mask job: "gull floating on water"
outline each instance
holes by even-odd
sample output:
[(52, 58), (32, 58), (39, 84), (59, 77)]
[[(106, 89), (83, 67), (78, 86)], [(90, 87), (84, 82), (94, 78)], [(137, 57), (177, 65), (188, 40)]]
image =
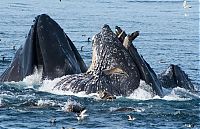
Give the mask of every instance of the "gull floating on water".
[(86, 109), (80, 112), (82, 113), (78, 114), (77, 115), (77, 119), (78, 121), (82, 120), (87, 116), (89, 115), (85, 114), (87, 110)]
[(191, 8), (191, 7), (186, 0), (184, 0), (183, 4), (183, 8), (187, 9), (185, 8)]
[(127, 114), (128, 118), (128, 121), (132, 121), (136, 119), (137, 118), (132, 117), (134, 116), (128, 115)]
[(53, 125), (57, 124), (56, 123), (56, 118), (52, 117), (50, 120), (50, 123)]

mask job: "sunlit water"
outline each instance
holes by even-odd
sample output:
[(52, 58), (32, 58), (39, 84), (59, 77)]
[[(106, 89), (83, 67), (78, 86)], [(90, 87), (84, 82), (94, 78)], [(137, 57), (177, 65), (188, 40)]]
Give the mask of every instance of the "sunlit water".
[[(182, 68), (189, 76), (195, 85), (198, 91), (200, 83), (199, 72), (199, 1), (195, 0), (187, 1), (193, 7), (189, 9), (183, 9), (183, 0), (87, 0), (55, 0), (0, 0), (0, 74), (9, 66), (16, 51), (12, 49), (14, 45), (17, 48), (25, 42), (25, 38), (35, 17), (40, 14), (45, 13), (49, 15), (60, 24), (60, 25), (73, 41), (79, 51), (82, 45), (84, 50), (80, 52), (88, 66), (91, 62), (91, 43), (86, 40), (99, 32), (103, 24), (109, 24), (113, 30), (116, 25), (120, 26), (129, 33), (139, 30), (141, 35), (134, 41), (134, 45), (156, 72), (158, 74), (167, 68), (171, 64), (179, 64)], [(46, 79), (43, 83), (40, 80), (41, 74), (37, 70), (34, 75), (30, 76), (19, 82), (4, 83), (0, 84), (0, 128), (17, 129), (28, 129), (26, 128), (39, 129), (45, 128), (60, 129), (61, 127), (70, 128), (100, 128), (98, 129), (109, 128), (117, 129), (126, 128), (150, 128), (154, 129), (181, 128), (200, 128), (200, 111), (199, 107), (200, 101), (200, 96), (197, 94), (193, 94), (181, 88), (177, 88), (170, 90), (164, 89), (165, 95), (162, 99), (152, 95), (142, 89), (137, 89), (134, 93), (127, 97), (118, 96), (116, 100), (112, 101), (106, 101), (100, 100), (93, 94), (87, 95), (82, 92), (77, 94), (52, 90), (54, 85), (60, 78), (51, 81)], [(75, 114), (66, 112), (66, 104), (70, 101), (78, 103), (87, 108), (87, 117), (82, 121), (77, 120)], [(117, 112), (114, 110), (124, 107), (130, 107), (136, 110), (127, 112)], [(133, 115), (136, 120), (128, 121), (127, 115)], [(57, 119), (55, 124), (49, 123), (53, 118)], [(146, 85), (142, 80), (140, 85)], [(2, 56), (6, 57), (4, 62)]]

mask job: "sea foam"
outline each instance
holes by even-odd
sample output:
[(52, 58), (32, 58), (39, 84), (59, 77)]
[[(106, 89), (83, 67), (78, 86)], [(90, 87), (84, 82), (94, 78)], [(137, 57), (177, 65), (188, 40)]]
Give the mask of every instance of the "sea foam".
[[(200, 95), (198, 94), (192, 93), (186, 90), (187, 89), (179, 88), (179, 87), (171, 89), (167, 89), (163, 88), (164, 93), (164, 97), (155, 96), (151, 87), (142, 80), (140, 80), (140, 85), (137, 89), (133, 91), (133, 93), (126, 97), (127, 99), (140, 100), (159, 99), (174, 101), (175, 100), (179, 101), (183, 101), (193, 99), (199, 99), (200, 97)], [(22, 85), (26, 87), (24, 88), (34, 88), (34, 85), (39, 85), (39, 88), (35, 90), (37, 90), (54, 94), (61, 95), (71, 95), (79, 97), (85, 97), (96, 98), (97, 94), (98, 93), (86, 94), (83, 90), (82, 92), (74, 93), (70, 91), (64, 91), (60, 89), (54, 88), (57, 83), (66, 77), (67, 76), (59, 77), (61, 78), (56, 78), (53, 80), (48, 80), (48, 79), (41, 81), (42, 77), (42, 70), (35, 70), (34, 74), (26, 77), (23, 81), (17, 82), (9, 82), (8, 84), (10, 83), (18, 85)], [(117, 98), (121, 98), (123, 96), (117, 96)]]

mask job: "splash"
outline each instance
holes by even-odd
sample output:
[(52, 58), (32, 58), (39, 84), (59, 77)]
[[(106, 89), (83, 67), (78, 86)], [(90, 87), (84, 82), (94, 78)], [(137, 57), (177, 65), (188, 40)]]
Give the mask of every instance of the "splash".
[(57, 105), (54, 101), (50, 100), (46, 100), (40, 99), (39, 101), (38, 99), (37, 105), (38, 107), (42, 107), (55, 106)]
[[(163, 88), (164, 93), (164, 97), (163, 98), (154, 95), (153, 90), (149, 85), (144, 82), (146, 81), (140, 80), (140, 85), (130, 96), (126, 97), (127, 99), (140, 100), (160, 99), (167, 100), (171, 100), (184, 101), (192, 99), (199, 99), (200, 97), (200, 95), (192, 93), (182, 88), (176, 87), (178, 88), (168, 89)], [(79, 97), (87, 97), (97, 99), (97, 93), (87, 94), (83, 91), (82, 92), (74, 93), (70, 91), (64, 91), (61, 89), (54, 89), (54, 86), (60, 81), (67, 76), (62, 76), (64, 77), (53, 79), (55, 80), (44, 80), (43, 83), (39, 89), (39, 91), (48, 92), (55, 94), (62, 95), (71, 95)], [(123, 96), (117, 96), (117, 98), (121, 98)]]
[[(41, 84), (41, 88), (40, 86), (38, 90), (40, 91), (47, 92), (60, 95), (65, 95), (65, 92), (61, 90), (58, 90), (54, 89), (54, 86), (61, 80), (63, 80), (61, 79), (65, 77), (60, 77), (62, 78), (56, 78), (53, 80), (47, 80), (47, 79), (43, 81), (42, 86)], [(69, 94), (68, 94), (66, 95), (71, 95)]]
[(195, 93), (193, 93), (183, 88), (177, 87), (175, 88), (174, 88), (171, 90), (165, 89), (165, 93), (166, 93), (164, 97), (161, 99), (169, 100), (184, 101), (194, 99), (200, 99), (200, 95)]
[(68, 99), (66, 103), (65, 101), (62, 107), (61, 105), (61, 110), (67, 112), (68, 112), (68, 109), (70, 105), (76, 105), (81, 106), (81, 104), (80, 103), (75, 101), (74, 99), (73, 101), (70, 99)]
[(25, 88), (35, 88), (36, 85), (41, 85), (42, 81), (42, 78), (43, 68), (38, 68), (40, 69), (34, 68), (34, 73), (31, 75), (27, 76), (21, 81), (17, 82), (13, 81), (9, 82), (6, 82), (4, 83), (9, 85), (10, 84), (18, 85), (18, 88), (22, 87)]
[[(48, 92), (55, 94), (62, 95), (73, 95), (79, 97), (91, 97), (97, 99), (97, 93), (86, 94), (84, 91), (76, 93), (74, 93), (70, 91), (64, 91), (60, 89), (54, 89), (54, 86), (60, 81), (66, 77), (67, 76), (62, 76), (64, 77), (53, 79), (55, 80), (44, 80), (42, 85), (39, 89), (39, 91)], [(152, 88), (148, 88), (151, 87), (142, 80), (140, 81), (140, 85), (138, 89), (137, 89), (128, 97), (126, 98), (132, 99), (145, 100), (152, 99), (154, 97)], [(121, 98), (121, 96), (117, 96), (117, 98)]]
[(151, 89), (149, 85), (144, 82), (146, 81), (140, 80), (140, 84), (138, 88), (129, 96), (126, 98), (140, 100), (145, 100), (152, 99), (154, 97), (152, 87)]
[(22, 82), (30, 88), (32, 88), (33, 85), (40, 85), (42, 81), (42, 78), (43, 68), (38, 68), (40, 69), (34, 68), (34, 73), (33, 74), (28, 76), (24, 78)]
[[(74, 93), (70, 91), (64, 91), (61, 89), (54, 89), (54, 87), (57, 83), (69, 75), (67, 75), (59, 78), (55, 78), (54, 80), (48, 80), (48, 79), (41, 81), (42, 79), (42, 69), (35, 69), (35, 70), (34, 74), (26, 77), (23, 81), (17, 82), (7, 82), (7, 84), (11, 84), (18, 85), (19, 87), (28, 88), (33, 88), (33, 89), (41, 91), (59, 95), (70, 95), (80, 97), (85, 97), (97, 99), (97, 93), (86, 94), (84, 91), (76, 93)], [(195, 93), (192, 93), (186, 90), (187, 89), (179, 88), (179, 87), (171, 89), (167, 89), (163, 88), (164, 93), (164, 97), (162, 98), (153, 94), (153, 89), (147, 84), (142, 80), (140, 80), (140, 85), (130, 96), (124, 97), (128, 99), (139, 100), (144, 100), (159, 99), (171, 101), (184, 101), (194, 99), (200, 99), (200, 95)], [(123, 96), (116, 96), (117, 98), (118, 99), (122, 97)], [(37, 85), (38, 87), (36, 88), (33, 86)]]

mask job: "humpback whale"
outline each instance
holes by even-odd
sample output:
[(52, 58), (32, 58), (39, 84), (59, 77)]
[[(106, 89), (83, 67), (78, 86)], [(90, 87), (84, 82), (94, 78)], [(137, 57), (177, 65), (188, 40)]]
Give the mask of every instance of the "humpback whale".
[(0, 77), (0, 82), (11, 81), (19, 81), (29, 75), (33, 74), (35, 68), (39, 69), (42, 68), (43, 70), (42, 74), (44, 79), (53, 79), (58, 77), (62, 77), (60, 81), (55, 85), (53, 89), (67, 91), (69, 90), (76, 93), (84, 90), (87, 94), (92, 93), (97, 93), (100, 91), (104, 91), (105, 93), (109, 93), (113, 96), (118, 95), (127, 96), (140, 86), (140, 80), (144, 80), (148, 85), (155, 95), (163, 97), (163, 92), (162, 87), (168, 88), (181, 87), (193, 91), (195, 90), (190, 80), (185, 73), (178, 65), (171, 65), (168, 70), (157, 76), (151, 67), (138, 52), (132, 42), (139, 34), (139, 31), (127, 35), (120, 27), (116, 26), (114, 33), (108, 25), (104, 25), (99, 33), (94, 36), (92, 40), (92, 62), (89, 68), (87, 68), (80, 54), (70, 39), (58, 24), (46, 14), (37, 16), (30, 30), (27, 38), (25, 44), (18, 49), (13, 60), (9, 66)]
[[(118, 26), (115, 34), (108, 25), (104, 25), (102, 29), (99, 33), (94, 36), (92, 43), (92, 51), (93, 49), (92, 58), (92, 63), (90, 67), (86, 73), (81, 74), (69, 75), (64, 78), (59, 82), (57, 84), (53, 89), (66, 90), (70, 90), (73, 92), (77, 92), (84, 91), (87, 93), (95, 93), (99, 91), (105, 91), (114, 95), (119, 95), (126, 96), (131, 94), (134, 90), (138, 88), (140, 83), (140, 79), (146, 81), (152, 89), (156, 95), (163, 96), (162, 88), (156, 75), (153, 71), (150, 66), (138, 53), (135, 47), (131, 44), (133, 40), (137, 37), (139, 32), (135, 32), (130, 35), (126, 35), (124, 31), (122, 31)], [(119, 31), (119, 35), (117, 34)]]
[(84, 91), (89, 94), (90, 93), (95, 93), (99, 91), (99, 90), (106, 91), (114, 95), (127, 95), (131, 94), (134, 90), (138, 88), (140, 81), (140, 77), (138, 69), (135, 64), (132, 60), (129, 54), (114, 32), (112, 32), (112, 31), (108, 25), (104, 25), (101, 32), (97, 34), (93, 37), (92, 46), (93, 53), (92, 54), (92, 63), (90, 67), (86, 73), (80, 74), (69, 75), (67, 76), (58, 83), (53, 89), (70, 90), (73, 92), (77, 92)]
[(194, 85), (193, 85), (188, 77), (188, 75), (177, 65), (172, 64), (167, 68), (168, 69), (164, 71), (159, 75), (159, 79), (162, 84), (163, 87), (166, 88), (171, 88), (180, 87), (188, 90), (192, 92), (196, 92), (195, 91)]
[(30, 30), (27, 38), (25, 44), (18, 49), (12, 62), (10, 65), (0, 77), (0, 81), (4, 82), (7, 81), (18, 81), (22, 80), (27, 76), (33, 74), (35, 68), (43, 68), (43, 78), (54, 79), (54, 78), (63, 76), (63, 75), (79, 73), (86, 72), (87, 68), (84, 62), (73, 43), (58, 24), (46, 14), (41, 15), (37, 16)]

